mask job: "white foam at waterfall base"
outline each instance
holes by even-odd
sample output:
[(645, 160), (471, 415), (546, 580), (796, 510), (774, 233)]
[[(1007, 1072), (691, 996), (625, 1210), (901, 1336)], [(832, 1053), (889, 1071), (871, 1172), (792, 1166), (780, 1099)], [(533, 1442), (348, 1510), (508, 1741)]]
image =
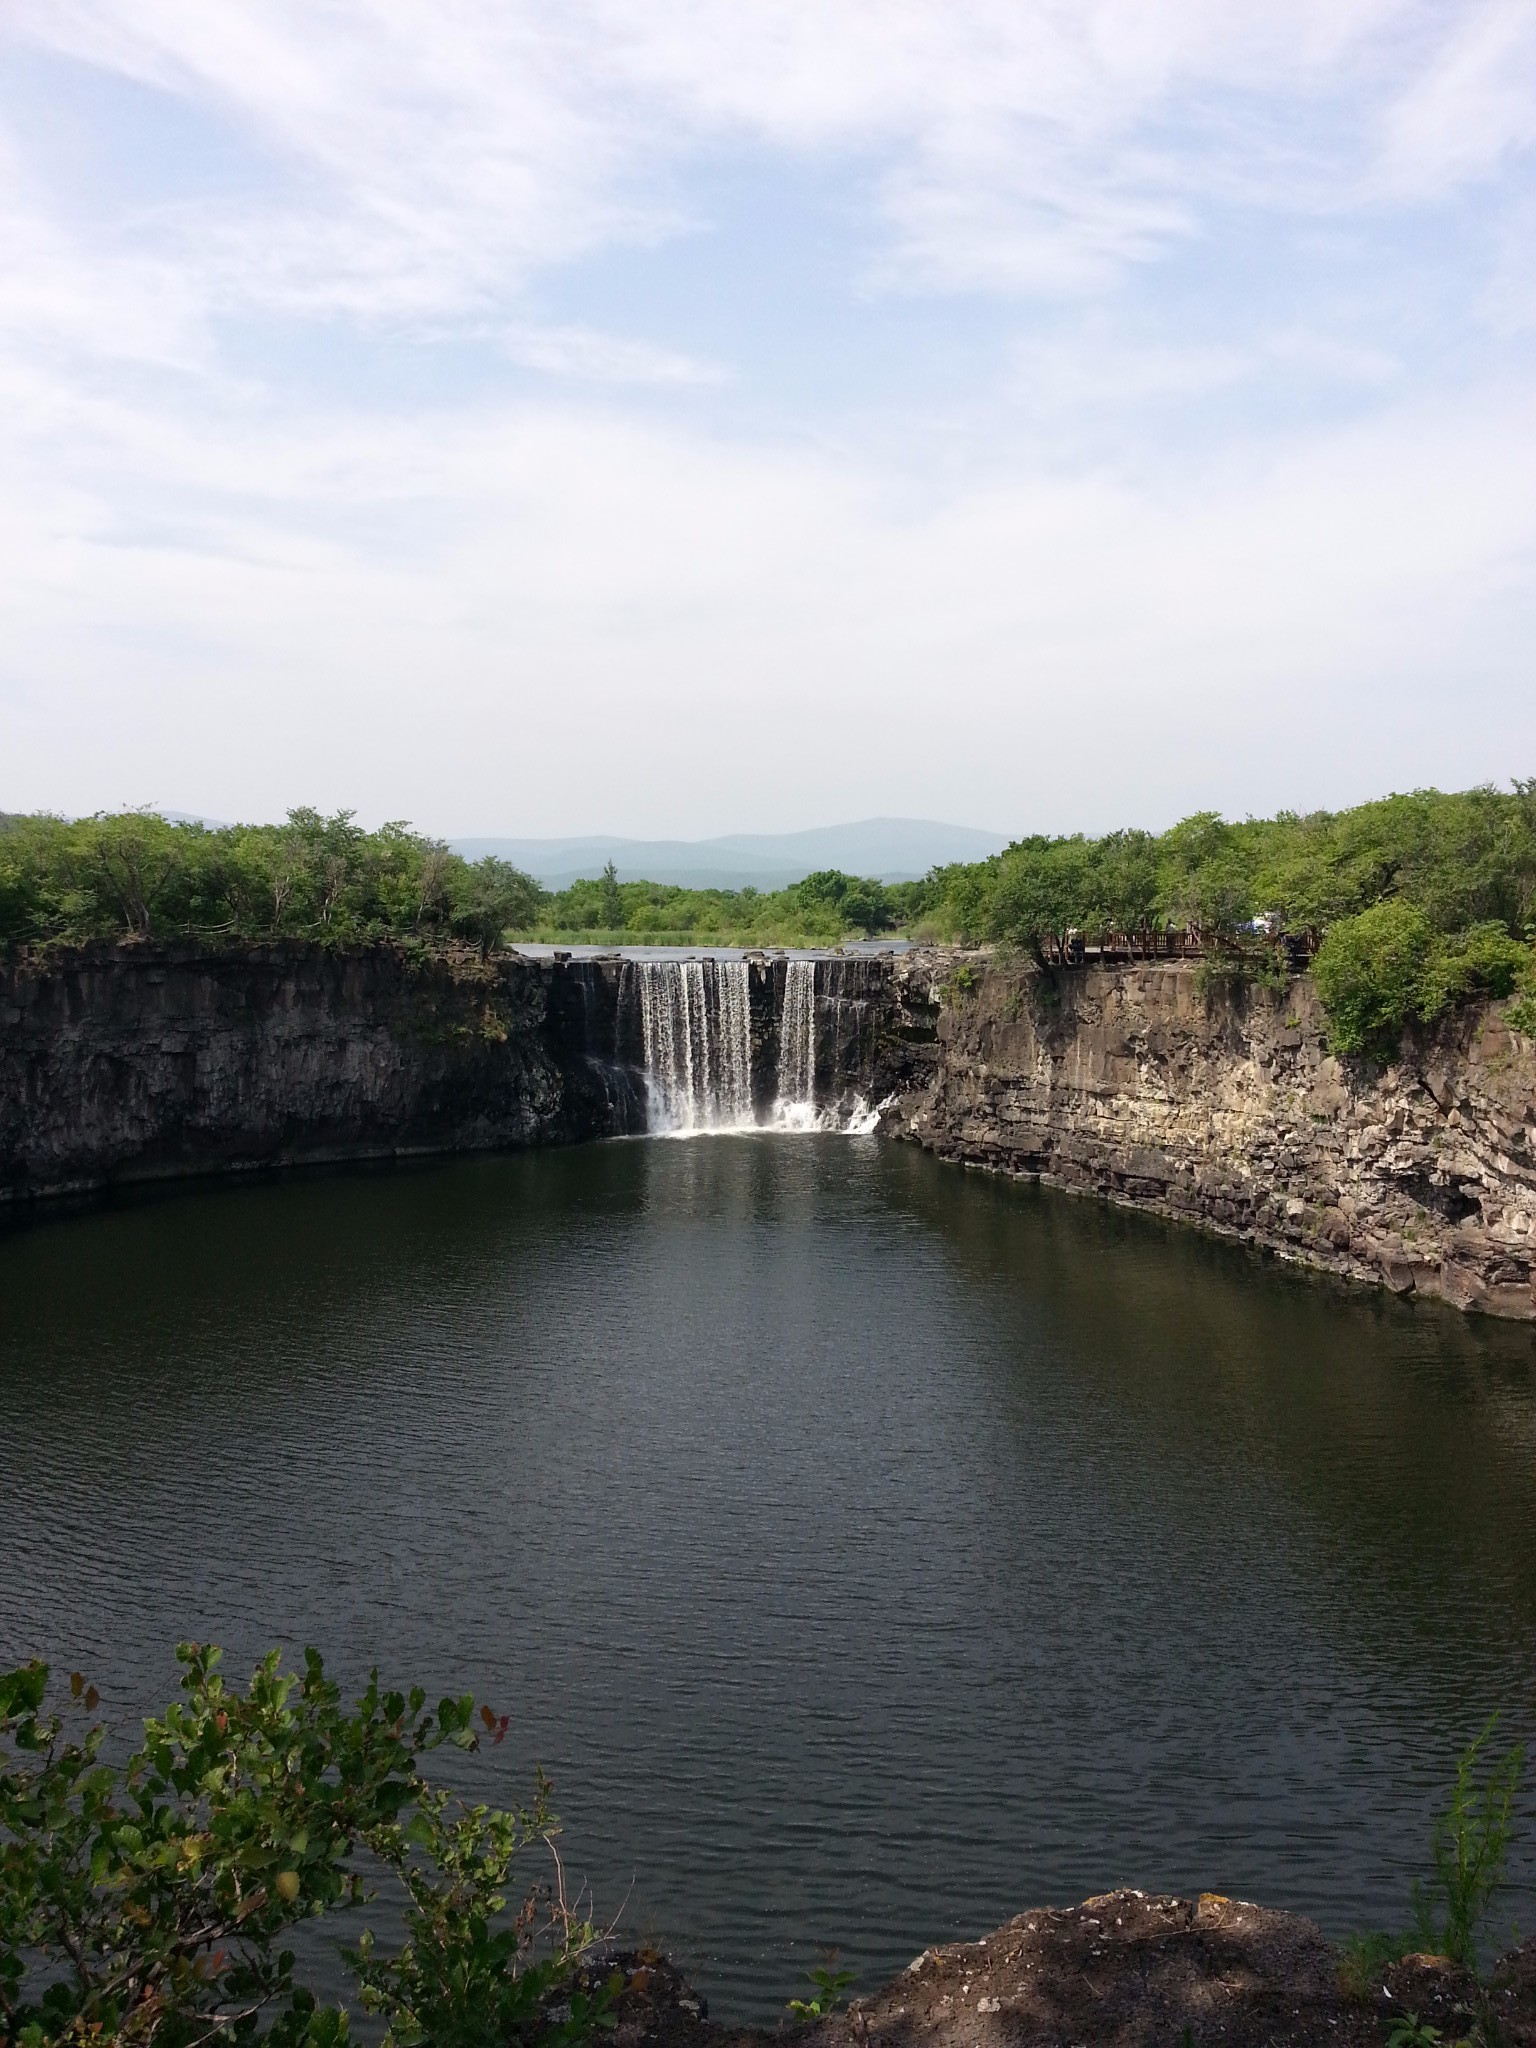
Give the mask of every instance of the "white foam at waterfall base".
[(834, 1131), (849, 1134), (873, 1132), (878, 1119), (878, 1110), (872, 1110), (861, 1096), (855, 1096), (850, 1107), (841, 1111), (835, 1103), (818, 1107), (816, 1100), (816, 963), (814, 959), (791, 959), (786, 962), (785, 985), (780, 1021), (777, 1090), (768, 1128), (790, 1132)]
[(850, 1110), (838, 1128), (848, 1135), (868, 1135), (876, 1131), (884, 1104), (870, 1105), (862, 1095), (855, 1095)]

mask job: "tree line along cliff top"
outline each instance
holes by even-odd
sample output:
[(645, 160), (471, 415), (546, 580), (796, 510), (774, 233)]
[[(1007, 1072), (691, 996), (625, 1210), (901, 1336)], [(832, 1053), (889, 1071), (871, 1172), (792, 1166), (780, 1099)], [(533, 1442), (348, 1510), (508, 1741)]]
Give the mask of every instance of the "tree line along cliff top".
[(1048, 968), (1066, 965), (1072, 936), (1152, 952), (1169, 927), (1192, 936), (1214, 973), (1262, 981), (1284, 972), (1274, 941), (1282, 931), (1306, 943), (1340, 1052), (1386, 1056), (1407, 1023), (1428, 1022), (1474, 998), (1510, 999), (1509, 1022), (1536, 1032), (1536, 778), (1456, 793), (1421, 790), (1344, 810), (1231, 821), (1201, 812), (1166, 830), (1025, 837), (990, 859), (935, 869), (924, 881), (892, 885), (827, 870), (777, 892), (684, 888), (605, 875), (553, 892), (494, 856), (473, 862), (401, 823), (366, 832), (348, 814), (293, 810), (282, 824), (212, 828), (138, 811), (69, 821), (48, 815), (0, 815), (0, 949), (172, 933), (256, 941), (285, 935), (346, 944), (388, 938), (432, 945), (457, 940), (487, 951), (513, 937), (721, 944), (820, 944), (889, 931), (1021, 947)]

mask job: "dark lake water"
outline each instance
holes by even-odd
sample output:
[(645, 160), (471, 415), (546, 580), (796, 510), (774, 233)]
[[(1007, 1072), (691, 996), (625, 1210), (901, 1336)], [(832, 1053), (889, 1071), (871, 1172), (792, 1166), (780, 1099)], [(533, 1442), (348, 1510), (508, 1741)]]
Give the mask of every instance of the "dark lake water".
[[(272, 1643), (320, 1645), (337, 1671), (474, 1691), (513, 1715), (512, 1738), (467, 1766), (476, 1788), (512, 1802), (540, 1760), (554, 1777), (569, 1863), (598, 1904), (677, 1949), (721, 2014), (769, 2015), (797, 1990), (818, 1943), (837, 1943), (868, 1984), (930, 1943), (1117, 1884), (1221, 1890), (1309, 1911), (1333, 1931), (1402, 1920), (1455, 1751), (1496, 1706), (1521, 1733), (1536, 1719), (1536, 1334), (1322, 1283), (1144, 1219), (967, 1174), (873, 1139), (768, 1137), (636, 1142), (395, 1172), (191, 1188), (0, 1235), (0, 1655), (87, 1669), (124, 1722), (170, 1697), (176, 1638), (221, 1640), (238, 1669)], [(1527, 1854), (1504, 1919), (1536, 1920), (1536, 1869)]]

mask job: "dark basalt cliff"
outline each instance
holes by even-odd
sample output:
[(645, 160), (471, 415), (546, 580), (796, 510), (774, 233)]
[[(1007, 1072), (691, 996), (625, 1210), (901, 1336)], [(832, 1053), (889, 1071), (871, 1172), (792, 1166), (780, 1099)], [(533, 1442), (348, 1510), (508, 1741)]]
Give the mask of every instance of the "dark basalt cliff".
[(1316, 989), (1305, 976), (1280, 989), (1204, 990), (1196, 965), (1158, 961), (1044, 974), (1027, 963), (935, 953), (909, 955), (891, 967), (890, 1029), (911, 1049), (928, 1021), (934, 1042), (881, 1120), (886, 1133), (916, 1140), (942, 1156), (1129, 1203), (1240, 1238), (1300, 1263), (1511, 1318), (1536, 1317), (1536, 1044), (1506, 1028), (1497, 1005), (1470, 1010), (1404, 1043), (1399, 1061), (1385, 1070), (1330, 1055)]
[(263, 1165), (555, 1143), (644, 1126), (626, 1075), (587, 1055), (587, 1039), (612, 1041), (615, 987), (598, 973), (572, 977), (546, 962), (423, 957), (382, 945), (349, 951), (285, 943), (219, 952), (175, 944), (92, 948), (0, 968), (0, 1199), (79, 1190), (133, 1180)]
[[(387, 944), (349, 949), (290, 942), (220, 949), (175, 942), (86, 947), (0, 963), (0, 1203), (180, 1175), (290, 1164), (554, 1144), (645, 1130), (644, 1036), (637, 969), (631, 961), (430, 954)], [(829, 1101), (871, 1086), (877, 1060), (889, 1068), (889, 962), (830, 961), (817, 964), (816, 1065)], [(787, 962), (760, 956), (749, 964), (749, 1034), (754, 1100), (763, 1115), (773, 1100)]]

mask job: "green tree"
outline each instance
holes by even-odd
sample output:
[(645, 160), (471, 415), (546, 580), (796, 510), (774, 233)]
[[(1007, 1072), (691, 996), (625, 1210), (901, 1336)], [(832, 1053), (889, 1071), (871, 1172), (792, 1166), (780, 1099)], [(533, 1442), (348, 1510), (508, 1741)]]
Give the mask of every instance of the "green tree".
[(1104, 913), (1113, 931), (1139, 939), (1144, 952), (1150, 948), (1151, 938), (1163, 902), (1155, 838), (1145, 831), (1127, 830), (1111, 834), (1099, 843), (1099, 881)]
[(178, 828), (150, 812), (129, 812), (114, 816), (98, 815), (79, 827), (80, 884), (95, 895), (98, 904), (114, 908), (128, 932), (147, 937), (151, 932), (156, 909), (178, 871), (188, 839), (202, 827)]
[(602, 922), (605, 929), (614, 930), (621, 929), (625, 921), (625, 909), (615, 864), (610, 858), (603, 870), (600, 887), (600, 901)]
[(40, 929), (45, 918), (44, 867), (36, 846), (38, 821), (0, 815), (0, 948), (16, 944)]
[(1423, 980), (1435, 952), (1435, 937), (1428, 919), (1414, 904), (1393, 897), (1331, 927), (1314, 962), (1317, 983), (1328, 1013), (1330, 1042), (1338, 1051), (1386, 1056), (1394, 1050), (1405, 1022), (1419, 1014)]
[(505, 932), (528, 929), (536, 923), (545, 894), (534, 879), (507, 863), (489, 855), (473, 865), (461, 863), (452, 878), (451, 921), (453, 931), (477, 944), (483, 957), (502, 942)]
[(1173, 827), (1159, 842), (1162, 897), (1174, 919), (1188, 924), (1202, 939), (1220, 941), (1231, 937), (1238, 925), (1253, 915), (1256, 856), (1263, 828), (1232, 825), (1214, 813), (1199, 813)]
[(987, 935), (1028, 947), (1044, 965), (1052, 951), (1058, 960), (1065, 960), (1070, 931), (1092, 926), (1096, 921), (1100, 895), (1092, 845), (1080, 835), (1069, 838), (1032, 838), (1009, 848), (1002, 858), (987, 920)]

